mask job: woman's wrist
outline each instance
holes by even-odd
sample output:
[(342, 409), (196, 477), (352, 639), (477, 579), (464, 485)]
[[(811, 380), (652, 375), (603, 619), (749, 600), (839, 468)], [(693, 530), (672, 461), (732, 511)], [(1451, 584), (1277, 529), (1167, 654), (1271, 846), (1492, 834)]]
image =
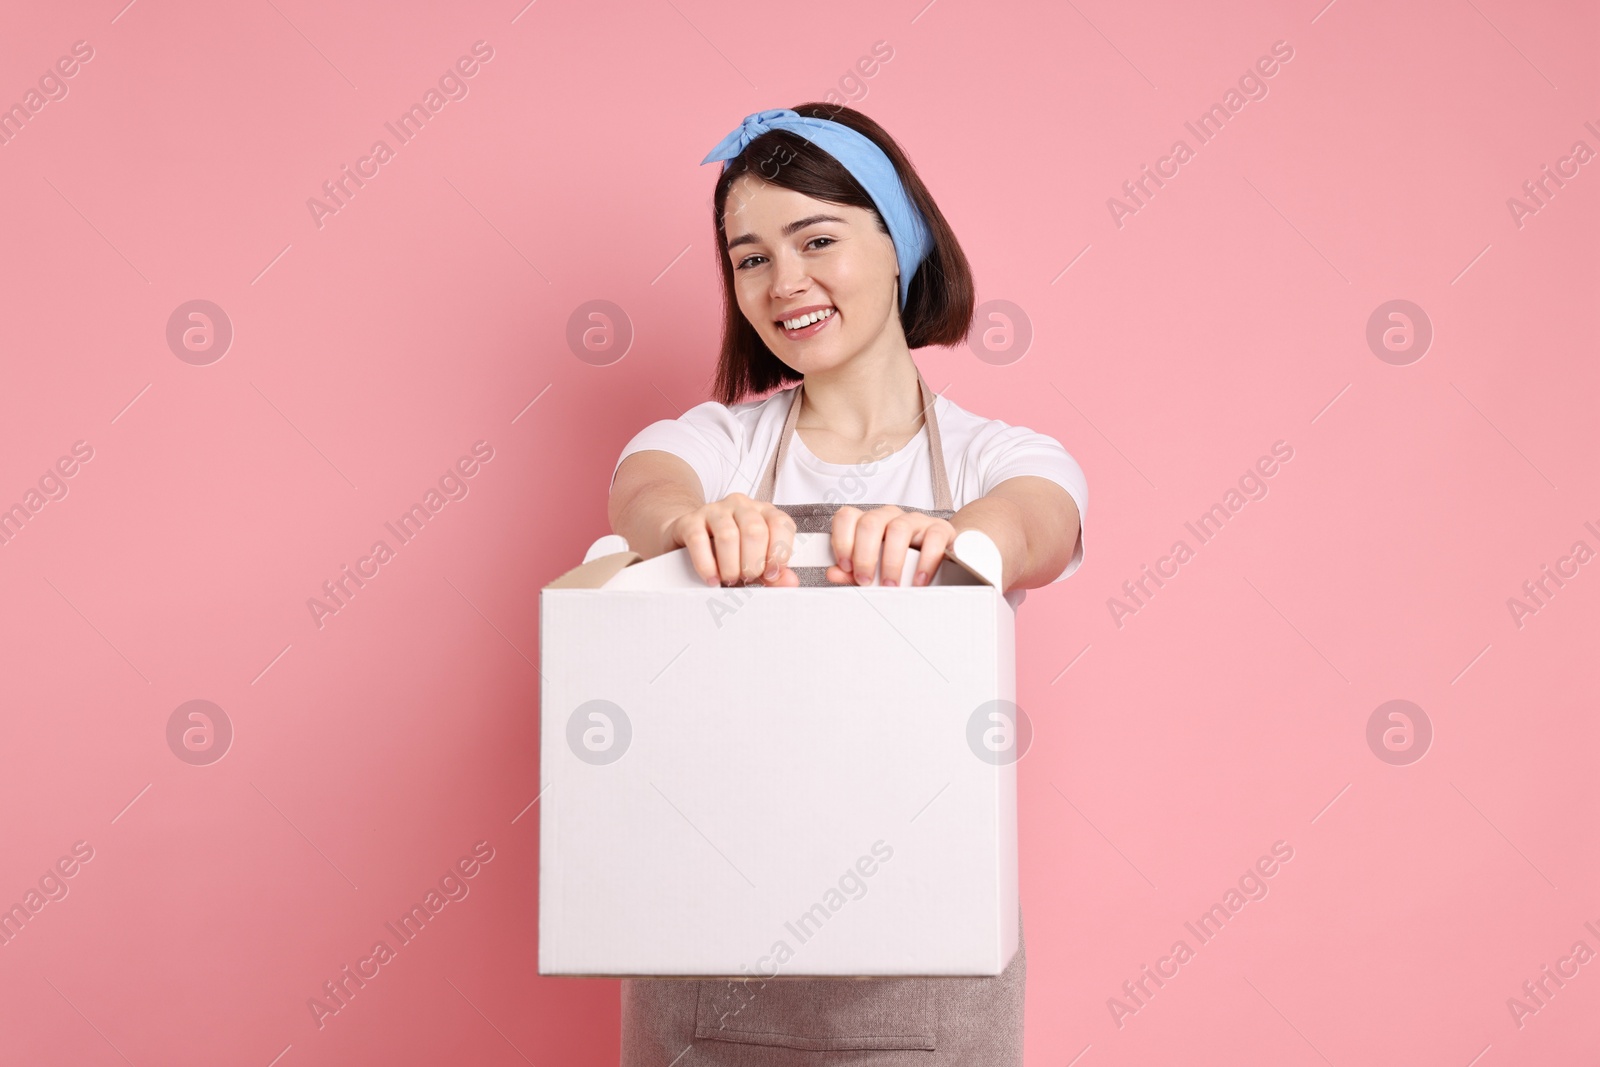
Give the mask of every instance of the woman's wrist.
[(682, 518), (703, 506), (698, 493), (689, 491), (675, 483), (658, 487), (651, 492), (645, 505), (648, 517), (645, 524), (650, 536), (649, 543), (643, 548), (634, 549), (648, 558), (674, 550), (681, 546), (673, 534), (673, 528)]
[(999, 551), (1002, 565), (1004, 592), (1011, 587), (1005, 583), (1014, 580), (1026, 563), (1027, 551), (1026, 532), (1016, 502), (992, 495), (975, 499), (956, 512), (949, 521), (958, 534), (965, 529), (976, 529), (988, 536)]

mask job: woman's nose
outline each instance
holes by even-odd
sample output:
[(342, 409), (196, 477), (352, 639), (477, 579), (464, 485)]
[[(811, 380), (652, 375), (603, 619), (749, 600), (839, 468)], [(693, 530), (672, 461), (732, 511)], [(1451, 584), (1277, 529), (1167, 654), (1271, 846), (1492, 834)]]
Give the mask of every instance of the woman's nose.
[(775, 259), (772, 275), (772, 293), (775, 298), (786, 299), (807, 287), (810, 280), (803, 263), (798, 256), (791, 255), (781, 255)]

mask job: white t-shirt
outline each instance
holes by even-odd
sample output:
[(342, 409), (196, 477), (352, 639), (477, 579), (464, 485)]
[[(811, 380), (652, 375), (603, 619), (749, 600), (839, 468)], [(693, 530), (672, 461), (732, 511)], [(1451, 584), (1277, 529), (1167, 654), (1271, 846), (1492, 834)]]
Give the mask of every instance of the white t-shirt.
[[(761, 400), (728, 406), (712, 400), (695, 406), (676, 419), (659, 420), (641, 429), (624, 447), (612, 475), (628, 455), (643, 450), (662, 450), (684, 459), (699, 475), (706, 502), (721, 500), (735, 491), (754, 496), (776, 451), (793, 392), (792, 386)], [(1080, 535), (1071, 560), (1052, 583), (1070, 576), (1082, 564), (1088, 487), (1081, 467), (1059, 442), (1047, 435), (968, 412), (940, 394), (933, 403), (955, 510), (992, 491), (1003, 479), (1025, 475), (1044, 477), (1062, 486), (1075, 500), (1080, 516)], [(773, 503), (888, 504), (932, 509), (935, 503), (926, 424), (902, 449), (882, 456), (867, 455), (861, 464), (824, 462), (810, 451), (799, 432), (794, 433), (773, 490)], [(1017, 589), (1005, 594), (1014, 608), (1021, 603), (1026, 590)]]

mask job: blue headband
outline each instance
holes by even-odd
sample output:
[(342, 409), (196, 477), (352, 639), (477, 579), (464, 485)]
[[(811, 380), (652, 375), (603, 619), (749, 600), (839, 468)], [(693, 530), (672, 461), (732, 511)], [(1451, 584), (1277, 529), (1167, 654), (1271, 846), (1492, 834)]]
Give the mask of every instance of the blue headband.
[(702, 165), (722, 159), (724, 172), (752, 140), (774, 129), (790, 130), (828, 153), (844, 167), (867, 192), (884, 221), (895, 247), (899, 268), (900, 307), (904, 308), (913, 275), (934, 247), (933, 238), (919, 210), (907, 194), (891, 160), (875, 142), (847, 126), (830, 120), (800, 116), (795, 110), (785, 108), (765, 110), (747, 115), (736, 129), (721, 140), (702, 161)]

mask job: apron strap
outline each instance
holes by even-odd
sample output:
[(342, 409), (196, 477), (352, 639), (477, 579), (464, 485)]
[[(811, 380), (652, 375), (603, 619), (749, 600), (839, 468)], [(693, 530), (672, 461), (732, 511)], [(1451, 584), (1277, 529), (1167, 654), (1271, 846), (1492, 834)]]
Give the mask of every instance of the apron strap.
[[(927, 430), (936, 510), (954, 512), (954, 508), (943, 455), (941, 436), (934, 406), (936, 397), (917, 368), (917, 376), (923, 407), (924, 424)], [(788, 451), (789, 442), (795, 431), (800, 410), (804, 384), (803, 380), (793, 390), (793, 394), (772, 463), (767, 469), (754, 498), (761, 502), (772, 502), (777, 474)]]

